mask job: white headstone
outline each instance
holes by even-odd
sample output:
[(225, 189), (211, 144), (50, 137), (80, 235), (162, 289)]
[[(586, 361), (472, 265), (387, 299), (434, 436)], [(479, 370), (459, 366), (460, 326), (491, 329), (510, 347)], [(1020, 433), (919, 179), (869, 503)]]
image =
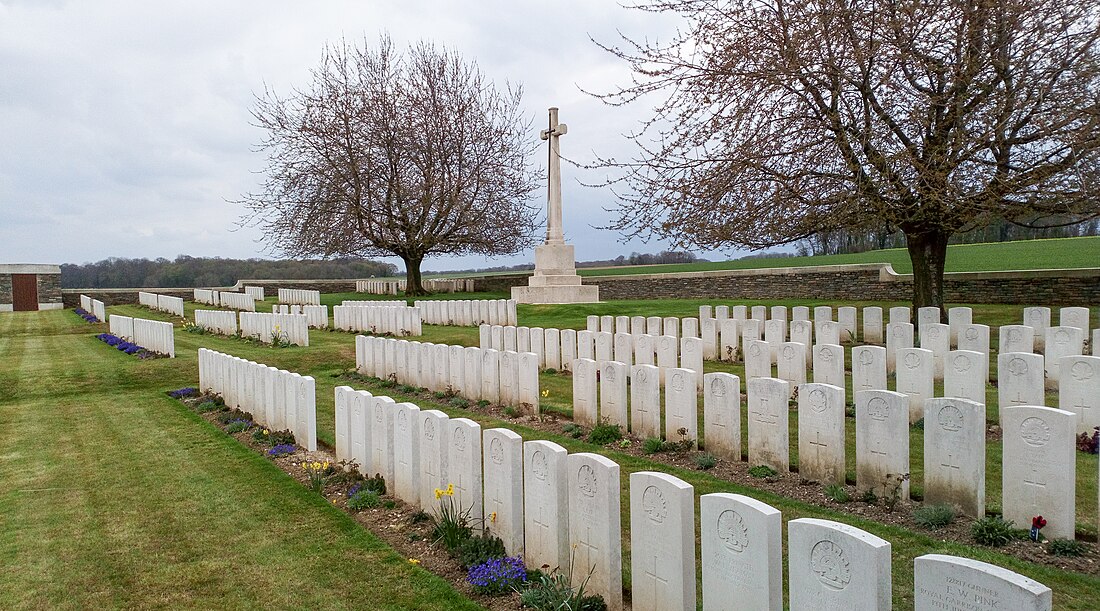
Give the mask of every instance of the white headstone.
[(845, 373), (844, 350), (843, 346), (838, 345), (820, 344), (813, 347), (813, 381), (817, 383), (834, 385), (843, 388), (845, 384)]
[(806, 321), (792, 321), (790, 324), (790, 341), (800, 343), (808, 347), (807, 357), (807, 365), (812, 365), (812, 349), (810, 347), (814, 345), (813, 338), (813, 323)]
[(985, 441), (985, 404), (955, 398), (934, 398), (926, 401), (926, 420), (924, 430), (924, 503), (929, 504), (948, 504), (959, 508), (969, 517), (978, 518), (985, 516), (985, 466), (986, 462)]
[(933, 375), (935, 380), (942, 380), (944, 373), (944, 360), (950, 350), (950, 327), (944, 324), (936, 323), (927, 323), (921, 327), (920, 347), (932, 352)]
[(769, 349), (767, 342), (756, 340), (746, 338), (744, 343), (745, 377), (749, 379), (761, 377), (771, 377), (772, 371)]
[(778, 349), (780, 344), (786, 341), (787, 324), (785, 320), (769, 320), (764, 323), (764, 340), (770, 344), (772, 359), (776, 358)]
[(448, 446), (446, 437), (448, 416), (440, 410), (421, 410), (419, 414), (420, 454), (419, 460), (420, 468), (419, 482), (420, 486), (419, 496), (421, 509), (428, 512), (437, 511), (439, 504), (433, 493), (437, 489), (445, 489), (447, 484), (445, 480), (444, 461), (445, 452)]
[(880, 344), (883, 342), (883, 311), (881, 307), (875, 306), (870, 306), (863, 309), (863, 335), (862, 339), (863, 343)]
[(813, 518), (801, 518), (788, 521), (789, 593), (791, 611), (835, 610), (890, 611), (892, 602), (891, 561), (891, 544), (876, 536), (846, 524)]
[(528, 569), (536, 569), (546, 565), (552, 569), (560, 567), (563, 572), (568, 568), (570, 556), (568, 518), (568, 475), (566, 467), (567, 450), (559, 445), (549, 441), (538, 440), (523, 442), (523, 468), (524, 534), (525, 540), (524, 559)]
[(855, 342), (857, 338), (857, 308), (850, 306), (838, 307), (837, 314), (837, 321), (841, 331), (841, 338), (842, 342)]
[(1009, 353), (1003, 352), (998, 355), (998, 407), (1002, 410), (1009, 406), (1041, 405), (1045, 404), (1043, 362), (1044, 356), (1032, 353)]
[(914, 329), (912, 325), (908, 323), (889, 323), (887, 327), (886, 350), (886, 364), (888, 373), (896, 370), (896, 366), (897, 350), (905, 348), (913, 348)]
[(1035, 331), (1030, 327), (1022, 325), (1004, 325), (999, 328), (999, 352), (1003, 353), (1008, 352), (1034, 352), (1035, 336)]
[(957, 346), (959, 335), (964, 327), (972, 324), (972, 308), (966, 307), (955, 307), (948, 310), (948, 323), (950, 327), (951, 341), (952, 346)]
[(628, 364), (615, 361), (606, 361), (600, 369), (600, 420), (609, 424), (618, 424), (625, 431), (628, 423), (627, 385), (630, 368)]
[(533, 353), (519, 353), (516, 365), (517, 402), (526, 414), (540, 414), (539, 372), (537, 356)]
[(679, 320), (677, 317), (663, 317), (662, 334), (678, 338), (680, 337)]
[(702, 318), (700, 321), (700, 332), (702, 344), (703, 359), (712, 361), (717, 360), (719, 343), (718, 338), (718, 321), (713, 318)]
[(901, 306), (896, 307), (891, 307), (889, 310), (889, 315), (888, 324), (899, 323), (911, 323), (911, 312), (909, 307)]
[(382, 475), (386, 482), (393, 482), (395, 475), (393, 436), (394, 418), (396, 414), (396, 405), (392, 398), (381, 396), (372, 398), (368, 417), (372, 418), (371, 430), (372, 438), (371, 448), (374, 455), (371, 462), (371, 472)]
[(1059, 365), (1061, 357), (1079, 355), (1083, 354), (1084, 335), (1079, 328), (1066, 326), (1048, 327), (1046, 332), (1045, 351), (1045, 369), (1047, 384), (1056, 389), (1061, 376)]
[(615, 334), (613, 340), (613, 360), (629, 365), (633, 365), (632, 361), (634, 350), (634, 343), (633, 336), (625, 332)]
[(595, 333), (590, 331), (577, 331), (577, 358), (595, 359), (594, 341)]
[(740, 398), (740, 380), (736, 375), (719, 372), (704, 375), (704, 434), (706, 450), (716, 456), (741, 461), (741, 421)]
[(662, 330), (663, 322), (661, 317), (656, 316), (646, 317), (646, 334), (656, 336), (662, 335)]
[(1028, 307), (1023, 309), (1023, 325), (1031, 327), (1034, 331), (1034, 348), (1039, 351), (1043, 350), (1045, 346), (1046, 331), (1051, 325), (1051, 311), (1049, 307)]
[(626, 316), (617, 316), (615, 319), (615, 327), (614, 332), (615, 334), (622, 333), (630, 333), (630, 323), (631, 325), (630, 317)]
[(936, 554), (925, 554), (914, 559), (914, 611), (934, 611), (946, 609), (964, 609), (1034, 611), (1052, 611), (1052, 592), (1050, 588), (1029, 578), (1001, 567), (972, 559)]
[(500, 381), (499, 377), (500, 363), (500, 352), (492, 349), (481, 350), (481, 378), (482, 384), (481, 399), (494, 403), (500, 403)]
[(798, 394), (798, 439), (799, 473), (801, 478), (828, 484), (845, 484), (845, 387), (819, 383), (801, 384)]
[(698, 441), (698, 416), (696, 372), (692, 370), (679, 368), (671, 368), (666, 373), (666, 380), (665, 399), (666, 403), (665, 416), (665, 438), (670, 441), (691, 440), (697, 447)]
[(861, 492), (871, 489), (880, 499), (897, 494), (902, 501), (909, 501), (909, 400), (905, 395), (888, 391), (871, 390), (855, 392), (856, 422), (856, 469), (857, 489)]
[(571, 371), (573, 362), (577, 357), (577, 331), (572, 329), (565, 329), (560, 332), (561, 346), (561, 369), (564, 371)]
[(917, 329), (918, 333), (923, 333), (924, 326), (930, 324), (940, 324), (941, 320), (941, 311), (939, 307), (931, 306), (927, 306), (918, 308), (917, 315)]
[(737, 305), (732, 308), (731, 313), (731, 317), (736, 320), (743, 321), (749, 319), (747, 306), (741, 305)]
[(572, 379), (573, 383), (573, 420), (577, 425), (592, 426), (598, 422), (597, 391), (597, 364), (594, 360), (582, 358), (575, 361)]
[(982, 356), (980, 367), (982, 371), (982, 384), (988, 383), (990, 344), (990, 329), (987, 325), (973, 324), (966, 324), (959, 328), (956, 346), (961, 350), (979, 352)]
[(728, 362), (733, 362), (737, 361), (737, 354), (740, 343), (738, 321), (731, 319), (724, 319), (719, 324), (719, 359)]
[(985, 381), (982, 374), (982, 367), (985, 362), (983, 353), (966, 350), (949, 351), (945, 364), (944, 396), (965, 399), (984, 405), (986, 401)]
[(789, 472), (789, 415), (788, 398), (790, 394), (789, 383), (783, 380), (767, 377), (747, 379), (748, 413), (748, 457), (750, 466), (766, 465), (782, 473)]
[(392, 431), (394, 452), (394, 468), (393, 493), (402, 500), (413, 505), (418, 505), (420, 501), (420, 463), (421, 451), (419, 446), (420, 438), (419, 426), (420, 420), (419, 407), (410, 403), (400, 403), (395, 406), (394, 426)]
[(933, 396), (933, 361), (934, 357), (932, 351), (920, 348), (907, 348), (898, 350), (897, 357), (896, 388), (897, 392), (905, 394), (908, 398), (909, 404), (909, 422), (913, 423), (923, 418), (924, 401)]
[(469, 511), (469, 517), (476, 530), (480, 531), (483, 524), (482, 447), (481, 425), (467, 418), (453, 418), (447, 421), (447, 440), (448, 446), (445, 459), (447, 483), (454, 486), (453, 500), (460, 511)]
[(1062, 326), (1069, 326), (1079, 328), (1082, 332), (1083, 336), (1088, 337), (1090, 329), (1090, 310), (1086, 307), (1062, 307), (1059, 312), (1059, 324)]
[(614, 333), (614, 317), (610, 315), (605, 315), (600, 317), (600, 324), (599, 331), (607, 333)]
[(760, 321), (762, 323), (767, 320), (767, 307), (761, 305), (751, 306), (751, 318)]
[(519, 555), (524, 552), (523, 479), (523, 440), (519, 435), (509, 429), (496, 428), (483, 431), (482, 446), (484, 450), (483, 467), (485, 528), (501, 539), (508, 555)]
[(1075, 539), (1076, 414), (1064, 410), (1037, 406), (1005, 407), (1001, 413), (1003, 434), (1002, 469), (1002, 507), (1004, 519), (1015, 522), (1018, 527), (1029, 528), (1033, 516), (1043, 516), (1048, 522), (1042, 534), (1051, 539)]
[(681, 345), (680, 350), (681, 354), (680, 359), (680, 367), (694, 371), (699, 391), (702, 387), (703, 365), (702, 339), (694, 337), (685, 337), (680, 339)]
[(633, 335), (639, 335), (646, 334), (646, 318), (642, 316), (633, 316), (630, 320), (630, 333)]
[(632, 609), (636, 611), (662, 611), (670, 609), (696, 609), (695, 533), (694, 488), (680, 479), (664, 473), (640, 471), (630, 474), (630, 525), (632, 592)]
[(747, 339), (758, 340), (762, 340), (763, 321), (754, 319), (745, 320), (739, 321), (739, 326), (743, 340)]
[(690, 317), (681, 319), (682, 333), (682, 338), (699, 338), (699, 318)]
[(810, 321), (810, 309), (806, 306), (794, 306), (792, 309), (792, 314), (791, 321)]
[(656, 366), (648, 365), (634, 365), (631, 371), (630, 396), (631, 431), (636, 436), (643, 439), (650, 438), (661, 438), (660, 385), (660, 371)]
[(768, 611), (781, 611), (783, 607), (782, 517), (779, 510), (747, 496), (727, 493), (713, 493), (700, 496), (700, 509), (703, 609), (720, 609), (738, 608)]
[(672, 368), (676, 368), (678, 364), (678, 344), (679, 340), (675, 337), (670, 335), (662, 335), (657, 340), (657, 362), (658, 366), (661, 370), (662, 381), (665, 376), (665, 370)]
[(481, 399), (482, 383), (482, 366), (481, 349), (474, 347), (466, 347), (464, 350), (463, 360), (464, 374), (464, 387), (461, 394), (468, 399), (475, 402)]
[(595, 359), (600, 366), (605, 362), (614, 359), (613, 349), (614, 345), (613, 334), (609, 332), (600, 332), (595, 335)]
[(569, 540), (573, 555), (571, 583), (578, 584), (588, 577), (586, 591), (603, 597), (609, 611), (621, 611), (623, 607), (622, 598), (622, 558), (620, 498), (620, 469), (618, 464), (603, 456), (589, 453), (577, 453), (567, 456), (569, 492)]
[(656, 348), (655, 342), (656, 336), (645, 334), (634, 336), (634, 351), (633, 364), (639, 364), (654, 365)]
[(1077, 414), (1077, 432), (1091, 435), (1095, 427), (1100, 426), (1100, 356), (1068, 356), (1063, 358), (1060, 364), (1061, 378), (1059, 388), (1059, 408)]
[(548, 328), (543, 331), (544, 339), (544, 363), (545, 369), (562, 370), (561, 332), (555, 328)]
[(777, 354), (777, 372), (776, 377), (790, 382), (790, 390), (792, 394), (797, 386), (806, 382), (806, 345), (794, 342), (784, 342), (779, 347)]

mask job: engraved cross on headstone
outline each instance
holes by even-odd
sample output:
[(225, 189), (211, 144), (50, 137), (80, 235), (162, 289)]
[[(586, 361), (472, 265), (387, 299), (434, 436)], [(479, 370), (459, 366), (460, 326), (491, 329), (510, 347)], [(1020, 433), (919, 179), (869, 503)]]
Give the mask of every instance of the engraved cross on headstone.
[(828, 449), (829, 444), (821, 441), (820, 438), (821, 433), (818, 429), (815, 433), (814, 439), (809, 441), (808, 444), (814, 447), (815, 457), (820, 459), (822, 452)]
[(653, 603), (657, 605), (657, 608), (661, 608), (660, 603), (664, 598), (661, 594), (668, 586), (668, 580), (660, 576), (657, 569), (658, 557), (654, 555), (652, 565), (653, 568), (645, 570), (645, 577), (649, 579), (653, 585), (653, 595), (652, 599)]
[(546, 244), (553, 243), (560, 244), (564, 243), (562, 224), (562, 208), (559, 137), (566, 134), (568, 130), (567, 125), (558, 122), (558, 108), (552, 106), (549, 110), (549, 128), (540, 132), (540, 139), (549, 140), (548, 161), (548, 204)]

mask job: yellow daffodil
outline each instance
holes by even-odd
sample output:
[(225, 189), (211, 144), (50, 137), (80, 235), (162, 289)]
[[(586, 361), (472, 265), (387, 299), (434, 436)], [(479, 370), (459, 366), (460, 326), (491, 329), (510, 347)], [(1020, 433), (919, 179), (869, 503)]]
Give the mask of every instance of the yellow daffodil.
[(440, 489), (436, 488), (434, 491), (435, 495), (435, 497), (438, 501), (442, 496), (444, 492)]
[(491, 512), (489, 518), (490, 516), (490, 522), (495, 523), (497, 519), (497, 512)]
[(454, 488), (453, 484), (449, 483), (447, 489), (447, 494), (452, 496), (454, 492)]
[(411, 558), (408, 560), (410, 564), (416, 565), (420, 565), (420, 561), (419, 559)]
[(549, 390), (543, 390), (541, 394), (543, 398), (544, 397), (548, 397), (549, 395)]

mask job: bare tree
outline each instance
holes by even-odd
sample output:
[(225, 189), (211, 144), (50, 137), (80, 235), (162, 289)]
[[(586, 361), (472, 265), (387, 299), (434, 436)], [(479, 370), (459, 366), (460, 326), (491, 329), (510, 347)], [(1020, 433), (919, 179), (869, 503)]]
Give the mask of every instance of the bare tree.
[(619, 192), (618, 217), (612, 226), (631, 237), (657, 235), (679, 246), (761, 248), (795, 241), (823, 231), (892, 227), (904, 233), (914, 269), (914, 306), (943, 306), (943, 274), (949, 237), (1003, 219), (1024, 224), (1055, 217), (1077, 222), (1100, 214), (1096, 196), (1100, 109), (1100, 69), (1097, 52), (1099, 2), (1076, 0), (944, 0), (922, 1), (854, 0), (655, 0), (636, 9), (680, 13), (687, 25), (665, 43), (622, 39), (618, 45), (599, 45), (632, 65), (634, 83), (598, 97), (615, 106), (658, 95), (654, 115), (630, 136), (640, 149), (631, 159), (600, 158), (598, 165), (620, 169), (611, 180)]
[(399, 54), (385, 35), (376, 47), (335, 45), (326, 48), (310, 87), (282, 97), (267, 89), (252, 111), (256, 124), (269, 132), (259, 148), (269, 156), (262, 191), (245, 196), (246, 224), (261, 225), (271, 249), (295, 256), (399, 256), (407, 266), (407, 295), (424, 295), (419, 267), (426, 256), (446, 254), (510, 254), (533, 243), (537, 210), (527, 202), (539, 179), (527, 160), (535, 145), (529, 120), (521, 118), (519, 86), (498, 90), (476, 67), (453, 51), (422, 42)]

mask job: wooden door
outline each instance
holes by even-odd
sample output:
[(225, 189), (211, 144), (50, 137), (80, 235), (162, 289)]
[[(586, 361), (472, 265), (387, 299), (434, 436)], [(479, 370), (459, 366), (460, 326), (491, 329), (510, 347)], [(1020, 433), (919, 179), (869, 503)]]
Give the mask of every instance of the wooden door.
[(13, 306), (13, 311), (38, 311), (38, 304), (37, 276), (34, 274), (12, 274)]

